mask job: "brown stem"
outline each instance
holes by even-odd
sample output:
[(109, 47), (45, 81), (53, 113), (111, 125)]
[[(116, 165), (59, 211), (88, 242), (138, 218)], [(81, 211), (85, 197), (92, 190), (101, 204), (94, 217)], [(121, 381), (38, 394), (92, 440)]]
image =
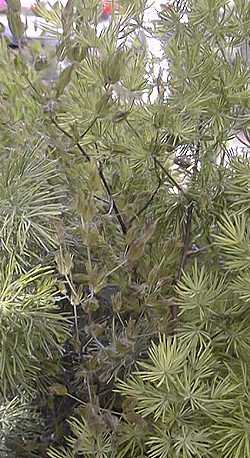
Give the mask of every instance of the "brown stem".
[[(191, 230), (193, 211), (194, 206), (193, 202), (191, 202), (188, 207), (184, 232), (183, 247), (179, 264), (178, 270), (174, 281), (174, 285), (176, 285), (181, 278), (181, 276), (186, 264), (189, 252), (190, 238), (191, 234)], [(175, 302), (171, 308), (171, 317), (173, 322), (176, 322), (178, 315), (178, 306)]]
[(161, 169), (168, 178), (171, 183), (187, 198), (189, 198), (188, 197), (186, 193), (176, 180), (175, 180), (167, 170), (161, 163), (158, 159), (154, 157), (154, 160), (155, 162)]
[(27, 82), (39, 98), (41, 101), (43, 98), (43, 96), (39, 91), (34, 85), (26, 74), (23, 74), (23, 75)]
[(176, 277), (176, 282), (180, 280), (182, 272), (185, 267), (187, 259), (189, 248), (191, 231), (191, 227), (193, 211), (193, 206), (194, 208), (193, 202), (191, 202), (187, 209), (187, 214), (184, 233), (183, 248), (180, 262), (178, 270)]
[(136, 218), (137, 218), (147, 209), (154, 199), (154, 198), (158, 192), (162, 183), (160, 182), (155, 190), (152, 194), (148, 201), (147, 201), (141, 209), (137, 212), (135, 216), (134, 216), (130, 219), (128, 224), (129, 224), (130, 227), (131, 225)]
[[(117, 219), (121, 228), (123, 234), (126, 235), (127, 233), (127, 228), (125, 224), (115, 201), (113, 197), (108, 183), (103, 172), (102, 167), (103, 166), (99, 165), (98, 170), (98, 174), (109, 197), (112, 202), (112, 207), (115, 213)], [(60, 130), (63, 134), (69, 138), (74, 141), (74, 140), (73, 136), (63, 129), (57, 122), (54, 118), (51, 118), (52, 123), (56, 126), (58, 130)], [(76, 142), (75, 144), (86, 160), (89, 162), (91, 161), (91, 157), (89, 155), (84, 149), (79, 142)], [(96, 147), (97, 149), (97, 145), (95, 145)]]
[(149, 199), (144, 205), (137, 213), (137, 214), (133, 216), (130, 220), (128, 224), (129, 226), (130, 227), (134, 220), (140, 216), (149, 206), (153, 201), (161, 186), (163, 182), (164, 181), (160, 178), (156, 165), (155, 157), (154, 159), (154, 163), (156, 175), (158, 180), (158, 184), (156, 188), (152, 194), (151, 195)]
[(250, 136), (247, 130), (245, 129), (244, 128), (243, 132), (246, 139), (249, 145), (250, 145)]
[(245, 142), (245, 141), (238, 136), (236, 135), (237, 140), (241, 143), (248, 148), (250, 148), (250, 144)]
[(101, 166), (99, 166), (98, 171), (99, 171), (99, 175), (104, 186), (112, 202), (112, 207), (115, 213), (117, 219), (120, 225), (122, 231), (125, 236), (127, 233), (127, 228), (125, 224), (115, 201), (112, 195), (110, 188), (104, 175)]
[(84, 138), (85, 135), (89, 132), (96, 122), (98, 118), (96, 116), (93, 120), (83, 133), (82, 135), (81, 133), (80, 139)]
[[(66, 136), (73, 141), (75, 141), (74, 137), (68, 132), (61, 127), (54, 118), (50, 117), (51, 121), (57, 128), (59, 130)], [(81, 143), (77, 142), (75, 144), (78, 148), (79, 150), (88, 162), (92, 161), (91, 160), (90, 156), (88, 154), (80, 144)]]

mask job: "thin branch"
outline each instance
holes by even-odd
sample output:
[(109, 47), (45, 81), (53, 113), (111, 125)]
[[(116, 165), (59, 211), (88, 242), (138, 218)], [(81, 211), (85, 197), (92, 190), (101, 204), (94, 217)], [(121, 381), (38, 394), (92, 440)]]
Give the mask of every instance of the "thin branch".
[[(59, 130), (66, 136), (74, 142), (75, 142), (75, 140), (73, 136), (68, 132), (61, 127), (54, 118), (50, 117), (51, 121), (57, 128)], [(81, 143), (77, 142), (75, 144), (78, 148), (79, 150), (88, 162), (92, 161), (91, 160), (90, 156), (86, 152), (80, 144)]]
[(144, 205), (137, 213), (137, 214), (132, 217), (129, 222), (128, 225), (131, 226), (131, 225), (135, 219), (137, 219), (149, 206), (153, 201), (161, 186), (163, 182), (164, 181), (160, 179), (156, 166), (156, 162), (154, 157), (154, 161), (155, 169), (158, 181), (158, 184), (156, 188), (152, 194), (151, 195), (149, 199)]
[[(110, 202), (112, 202), (112, 207), (115, 213), (117, 219), (121, 228), (123, 234), (126, 235), (127, 233), (127, 228), (125, 222), (124, 222), (116, 203), (113, 197), (108, 183), (103, 172), (101, 164), (100, 164), (98, 168), (98, 172), (99, 176), (108, 195), (110, 199)], [(62, 133), (73, 141), (74, 141), (74, 137), (66, 131), (59, 125), (55, 119), (51, 117), (51, 121)], [(91, 162), (91, 158), (78, 141), (75, 144), (84, 157), (88, 162)], [(96, 143), (95, 145), (96, 149), (98, 150)]]
[(69, 139), (74, 140), (72, 136), (70, 135), (72, 134), (70, 134), (59, 125), (55, 119), (56, 118), (52, 118), (52, 116), (50, 119), (52, 123), (56, 126), (57, 129), (61, 131), (64, 135), (68, 137)]
[(206, 247), (199, 248), (195, 250), (192, 250), (192, 249), (187, 252), (187, 257), (200, 255), (202, 253), (207, 251), (210, 247), (211, 246), (204, 246)]
[(39, 91), (34, 85), (26, 74), (23, 74), (23, 75), (30, 86), (36, 94), (41, 100), (44, 98), (42, 93), (39, 92)]
[(139, 134), (138, 133), (126, 118), (125, 121), (128, 126), (139, 140), (141, 141), (141, 138)]
[[(80, 139), (84, 138), (84, 137), (92, 128), (98, 119), (101, 109), (102, 108), (100, 108), (97, 113), (93, 120), (91, 121), (89, 125), (84, 132), (80, 135)], [(108, 96), (108, 100), (109, 100), (111, 96), (109, 93)], [(107, 90), (109, 89), (109, 85), (108, 84)]]
[[(182, 273), (185, 267), (189, 253), (189, 249), (191, 232), (192, 218), (193, 214), (194, 204), (192, 201), (188, 206), (187, 209), (187, 213), (185, 226), (184, 233), (183, 247), (179, 265), (177, 273), (174, 281), (174, 285), (176, 285), (181, 278)], [(172, 321), (176, 322), (178, 315), (178, 306), (175, 302), (171, 307), (171, 311)]]
[(249, 144), (250, 146), (250, 136), (246, 129), (244, 129), (243, 132), (245, 137)]
[(80, 139), (81, 139), (89, 132), (96, 122), (98, 118), (99, 117), (95, 117), (93, 120), (83, 133), (82, 135), (81, 133)]
[(124, 222), (116, 203), (113, 197), (109, 186), (105, 177), (103, 173), (102, 167), (103, 166), (99, 165), (98, 169), (101, 180), (110, 198), (110, 201), (112, 201), (113, 208), (118, 221), (120, 225), (122, 231), (125, 236), (127, 233), (127, 228), (125, 222)]
[[(191, 233), (192, 219), (194, 207), (194, 203), (192, 200), (187, 207), (186, 212), (186, 220), (184, 228), (183, 247), (179, 264), (176, 276), (174, 280), (174, 286), (178, 283), (181, 278), (184, 269), (190, 252), (189, 248), (190, 244)], [(201, 144), (200, 138), (202, 129), (202, 120), (200, 119), (198, 126), (198, 131), (199, 135), (196, 147), (195, 156), (195, 163), (192, 172), (194, 180), (197, 176), (198, 170), (198, 166)], [(177, 323), (176, 322), (178, 315), (178, 306), (176, 302), (171, 306), (171, 314), (173, 323)]]
[(145, 204), (137, 213), (137, 214), (132, 217), (129, 221), (129, 227), (132, 224), (135, 219), (136, 219), (147, 209), (154, 199), (154, 198), (158, 192), (160, 188), (162, 183), (159, 183), (149, 199)]
[[(157, 164), (168, 178), (173, 185), (182, 193), (187, 197), (186, 193), (185, 192), (182, 188), (171, 175), (161, 163), (154, 155), (153, 157), (155, 164)], [(126, 122), (129, 127), (137, 137), (140, 141), (142, 139), (138, 133), (129, 122), (126, 118)]]
[(180, 262), (178, 270), (176, 277), (176, 282), (180, 280), (182, 272), (185, 267), (187, 259), (187, 253), (188, 255), (190, 241), (191, 229), (192, 218), (194, 205), (192, 201), (187, 209), (187, 214), (185, 226), (184, 237), (183, 244), (183, 248)]
[(226, 64), (230, 65), (225, 52), (219, 41), (220, 40), (216, 40), (217, 45)]
[(200, 157), (201, 143), (201, 139), (202, 131), (204, 126), (203, 125), (203, 124), (201, 116), (198, 123), (198, 136), (197, 143), (195, 149), (195, 163), (192, 171), (194, 179), (195, 179), (198, 173), (198, 165)]
[(188, 197), (186, 193), (176, 180), (175, 180), (167, 170), (161, 163), (158, 159), (154, 157), (155, 162), (161, 169), (168, 178), (171, 183), (188, 199)]
[(250, 143), (247, 143), (242, 139), (238, 136), (236, 135), (237, 140), (241, 143), (248, 148), (250, 148)]
[(106, 205), (110, 206), (110, 201), (107, 200), (100, 197), (96, 195), (94, 195), (94, 197), (96, 200), (101, 202)]
[(127, 259), (124, 260), (124, 261), (117, 266), (107, 273), (105, 275), (103, 278), (104, 279), (108, 278), (111, 275), (122, 267), (127, 263)]
[(222, 147), (223, 151), (222, 153), (220, 163), (220, 167), (223, 167), (224, 166), (225, 158), (228, 153), (227, 149), (223, 144)]

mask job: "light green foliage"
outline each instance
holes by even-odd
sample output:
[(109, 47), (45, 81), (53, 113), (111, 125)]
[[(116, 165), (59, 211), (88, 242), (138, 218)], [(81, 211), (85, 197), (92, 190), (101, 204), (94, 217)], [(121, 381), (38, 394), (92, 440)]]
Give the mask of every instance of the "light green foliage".
[[(158, 346), (154, 345), (149, 352), (149, 363), (141, 363), (143, 370), (136, 372), (134, 377), (127, 382), (120, 382), (118, 386), (121, 393), (135, 400), (135, 410), (145, 418), (150, 418), (154, 429), (154, 434), (150, 433), (146, 442), (147, 456), (158, 457), (170, 457), (181, 456), (185, 457), (218, 456), (248, 456), (249, 438), (247, 432), (249, 425), (248, 414), (248, 400), (246, 396), (246, 387), (243, 382), (244, 366), (237, 372), (237, 365), (229, 368), (223, 353), (217, 353), (211, 342), (201, 344), (198, 339), (188, 342), (181, 336), (177, 345), (176, 338), (161, 339)], [(246, 425), (246, 431), (242, 425)]]
[(14, 254), (18, 267), (21, 268), (23, 264), (29, 264), (41, 255), (41, 250), (48, 252), (50, 248), (57, 246), (57, 241), (55, 233), (55, 229), (52, 224), (54, 219), (59, 217), (63, 209), (63, 202), (65, 198), (65, 194), (63, 188), (63, 182), (57, 179), (57, 174), (58, 166), (57, 162), (44, 158), (38, 157), (45, 148), (43, 143), (39, 142), (34, 148), (25, 146), (23, 151), (16, 149), (10, 149), (1, 170), (0, 187), (1, 224), (0, 228), (1, 232), (3, 254), (10, 257)]
[(30, 444), (27, 447), (35, 453), (38, 446), (39, 435), (42, 425), (42, 421), (41, 419), (35, 410), (31, 405), (31, 398), (23, 393), (19, 393), (19, 396), (14, 397), (12, 400), (1, 405), (0, 416), (1, 414), (1, 423), (0, 446), (1, 456), (4, 458), (13, 458), (18, 455), (18, 453), (22, 454), (22, 449), (21, 445), (23, 441)]
[[(249, 264), (249, 188), (250, 172), (248, 152), (238, 156), (229, 149), (229, 140), (244, 133), (244, 147), (249, 143), (249, 36), (250, 6), (248, 1), (199, 0), (176, 1), (173, 8), (164, 10), (153, 24), (144, 26), (144, 15), (149, 1), (120, 1), (120, 14), (113, 13), (110, 23), (100, 32), (101, 4), (95, 0), (69, 0), (65, 8), (59, 3), (49, 10), (40, 4), (36, 13), (48, 21), (44, 31), (60, 41), (57, 47), (44, 49), (34, 42), (12, 54), (2, 39), (0, 51), (0, 151), (1, 157), (0, 188), (1, 287), (0, 296), (1, 331), (0, 335), (2, 407), (0, 418), (4, 419), (12, 402), (19, 402), (35, 415), (39, 438), (35, 447), (29, 435), (19, 435), (19, 426), (4, 432), (6, 447), (19, 458), (75, 458), (79, 456), (106, 458), (250, 458), (249, 415), (250, 339), (249, 303), (250, 299)], [(142, 33), (161, 41), (162, 60), (150, 55)], [(156, 66), (164, 59), (168, 61), (168, 76)], [(59, 61), (67, 65), (60, 70)]]
[(70, 451), (64, 455), (64, 452), (58, 452), (55, 450), (51, 450), (48, 455), (52, 458), (58, 458), (62, 456), (69, 458), (73, 457), (77, 454), (92, 458), (109, 458), (111, 455), (111, 440), (108, 433), (103, 433), (95, 431), (88, 425), (87, 425), (85, 421), (81, 422), (76, 419), (70, 419), (70, 423), (73, 435), (73, 436), (67, 439), (70, 447)]
[(63, 338), (65, 338), (67, 329), (66, 322), (62, 316), (56, 314), (57, 308), (55, 302), (55, 297), (53, 285), (48, 275), (52, 272), (46, 268), (37, 267), (15, 278), (15, 261), (11, 259), (7, 262), (3, 262), (1, 273), (1, 290), (0, 294), (1, 302), (1, 376), (2, 380), (1, 391), (4, 395), (11, 391), (15, 391), (16, 387), (20, 384), (28, 388), (29, 383), (32, 387), (34, 376), (39, 370), (40, 361), (47, 356), (53, 358), (53, 352), (58, 351)]

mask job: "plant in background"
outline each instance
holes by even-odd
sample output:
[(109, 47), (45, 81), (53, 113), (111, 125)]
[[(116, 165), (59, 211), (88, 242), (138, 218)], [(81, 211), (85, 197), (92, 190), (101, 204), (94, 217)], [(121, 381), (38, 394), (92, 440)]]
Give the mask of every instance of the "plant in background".
[(63, 186), (63, 182), (56, 180), (58, 166), (56, 161), (42, 159), (38, 155), (38, 151), (44, 149), (44, 144), (41, 142), (33, 148), (28, 148), (20, 154), (17, 149), (9, 150), (8, 156), (4, 161), (1, 171), (0, 186), (1, 213), (2, 219), (1, 227), (2, 247), (3, 256), (15, 256), (17, 268), (21, 270), (23, 265), (29, 266), (44, 255), (57, 246), (56, 230), (53, 226), (53, 221), (59, 218), (63, 210), (63, 201), (65, 197)]
[[(223, 458), (250, 457), (249, 418), (249, 278), (249, 161), (248, 154), (237, 158), (227, 146), (230, 139), (244, 132), (245, 144), (249, 135), (249, 61), (241, 50), (248, 47), (250, 11), (248, 1), (203, 0), (174, 2), (172, 8), (163, 9), (153, 24), (145, 26), (146, 1), (120, 1), (121, 15), (114, 13), (101, 31), (102, 5), (95, 0), (72, 0), (64, 8), (58, 4), (48, 9), (41, 5), (35, 10), (48, 24), (46, 32), (59, 41), (50, 60), (67, 63), (58, 78), (44, 78), (43, 70), (37, 65), (40, 49), (26, 47), (13, 56), (2, 41), (0, 57), (1, 148), (2, 162), (0, 190), (2, 282), (1, 317), (2, 419), (12, 398), (16, 397), (35, 414), (36, 421), (35, 448), (28, 434), (19, 442), (19, 426), (5, 432), (3, 441), (11, 456), (64, 458), (89, 457), (120, 457), (184, 458), (217, 456)], [(145, 45), (144, 38), (161, 40), (162, 60), (168, 61), (168, 76)], [(15, 430), (18, 456), (15, 451)]]

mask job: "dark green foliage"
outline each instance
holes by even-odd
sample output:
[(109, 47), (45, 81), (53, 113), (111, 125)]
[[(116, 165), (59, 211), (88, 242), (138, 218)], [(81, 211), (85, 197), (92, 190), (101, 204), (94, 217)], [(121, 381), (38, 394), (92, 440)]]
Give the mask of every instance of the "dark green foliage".
[[(96, 28), (101, 15), (100, 3), (95, 0), (70, 0), (64, 9), (58, 4), (49, 11), (40, 4), (36, 13), (47, 20), (47, 32), (60, 40), (57, 48), (43, 50), (35, 43), (11, 53), (2, 39), (0, 51), (1, 156), (0, 191), (0, 254), (1, 258), (0, 291), (1, 321), (0, 344), (1, 407), (0, 412), (2, 453), (8, 458), (77, 458), (81, 456), (93, 458), (210, 458), (250, 458), (249, 411), (250, 342), (249, 195), (250, 163), (248, 155), (249, 127), (249, 58), (248, 53), (250, 10), (249, 1), (196, 0), (174, 2), (174, 7), (161, 12), (157, 21), (145, 28), (143, 22), (147, 4), (142, 0), (120, 1), (121, 16), (114, 14), (109, 25), (100, 34)], [(169, 76), (159, 69), (159, 60), (148, 52), (142, 32), (161, 41), (163, 56), (169, 62)], [(230, 140), (244, 133), (245, 154), (237, 155), (230, 150)], [(54, 69), (56, 63), (65, 59), (68, 65), (64, 70)], [(186, 10), (188, 21), (182, 16)]]

